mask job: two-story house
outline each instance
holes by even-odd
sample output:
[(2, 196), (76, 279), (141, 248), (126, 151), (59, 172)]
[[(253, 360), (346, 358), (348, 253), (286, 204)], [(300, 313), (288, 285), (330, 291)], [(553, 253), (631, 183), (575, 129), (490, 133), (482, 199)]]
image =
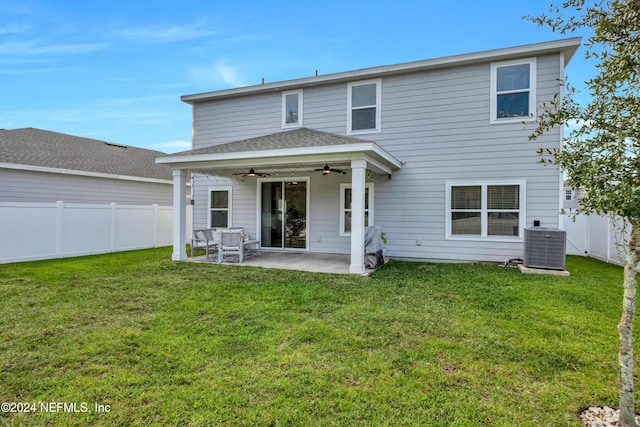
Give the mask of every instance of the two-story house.
[[(156, 160), (173, 168), (175, 205), (181, 213), (188, 173), (193, 174), (194, 228), (241, 226), (259, 241), (262, 249), (351, 254), (350, 272), (363, 273), (363, 238), (365, 226), (378, 225), (387, 236), (386, 256), (405, 259), (456, 261), (500, 261), (523, 254), (523, 229), (536, 223), (546, 227), (559, 227), (563, 183), (559, 169), (539, 164), (538, 149), (561, 147), (563, 129), (554, 129), (532, 143), (528, 139), (541, 106), (563, 90), (564, 68), (580, 45), (579, 37), (555, 41), (507, 48), (183, 96), (181, 100), (193, 106), (193, 149)], [(186, 259), (185, 219), (177, 214), (174, 229), (174, 260)]]

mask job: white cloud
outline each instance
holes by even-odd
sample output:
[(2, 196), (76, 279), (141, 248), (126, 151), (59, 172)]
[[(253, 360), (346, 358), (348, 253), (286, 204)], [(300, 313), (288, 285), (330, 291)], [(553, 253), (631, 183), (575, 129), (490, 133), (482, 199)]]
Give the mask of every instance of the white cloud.
[(210, 84), (212, 85), (221, 83), (233, 87), (246, 86), (246, 85), (237, 68), (226, 64), (222, 62), (217, 62), (209, 67), (193, 67), (189, 69), (190, 78), (200, 84)]
[(167, 142), (154, 144), (151, 146), (152, 148), (160, 151), (169, 152), (169, 153), (183, 151), (192, 149), (192, 145), (191, 141), (181, 140), (176, 140)]
[(28, 24), (11, 24), (9, 25), (0, 26), (0, 35), (12, 34), (16, 34), (24, 32), (29, 30), (35, 26)]
[(188, 40), (210, 36), (218, 33), (211, 28), (211, 24), (205, 21), (201, 20), (191, 25), (164, 27), (136, 27), (117, 30), (117, 34), (124, 37), (144, 42), (159, 43), (175, 42)]
[(0, 54), (26, 56), (31, 56), (49, 54), (81, 54), (99, 51), (105, 48), (105, 44), (95, 43), (61, 44), (49, 44), (39, 41), (16, 41), (10, 40), (0, 44)]
[(154, 103), (161, 101), (178, 101), (179, 97), (172, 95), (152, 95), (152, 96), (120, 98), (102, 98), (91, 101), (102, 108), (109, 107), (116, 108), (120, 108), (134, 104), (151, 105)]

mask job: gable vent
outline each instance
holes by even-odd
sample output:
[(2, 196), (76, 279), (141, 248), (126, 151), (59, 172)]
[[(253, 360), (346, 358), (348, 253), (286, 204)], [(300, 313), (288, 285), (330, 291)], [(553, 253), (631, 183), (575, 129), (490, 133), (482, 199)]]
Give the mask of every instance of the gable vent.
[(562, 229), (534, 227), (532, 228), (525, 228), (524, 233), (524, 266), (535, 268), (564, 270), (565, 266), (566, 252), (566, 232)]

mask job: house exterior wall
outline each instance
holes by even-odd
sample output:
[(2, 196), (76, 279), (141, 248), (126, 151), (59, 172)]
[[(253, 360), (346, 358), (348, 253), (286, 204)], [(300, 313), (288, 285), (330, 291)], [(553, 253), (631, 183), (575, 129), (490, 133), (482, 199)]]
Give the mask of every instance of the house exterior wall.
[(173, 204), (171, 183), (164, 184), (160, 183), (104, 178), (13, 169), (0, 169), (0, 202), (39, 202), (43, 203), (61, 201), (68, 203), (114, 203), (136, 205), (148, 205), (157, 204), (163, 206), (169, 206)]
[[(537, 148), (559, 147), (561, 129), (553, 130), (532, 143), (527, 140), (535, 125), (518, 122), (490, 124), (490, 98), (491, 62), (478, 64), (381, 77), (381, 132), (354, 135), (375, 142), (395, 157), (407, 163), (388, 180), (384, 178), (375, 183), (375, 225), (381, 227), (388, 239), (387, 254), (392, 257), (460, 261), (502, 261), (506, 258), (522, 256), (522, 242), (493, 241), (486, 239), (452, 240), (445, 237), (446, 211), (446, 181), (463, 180), (479, 183), (505, 179), (526, 181), (526, 199), (521, 212), (526, 216), (526, 227), (538, 219), (543, 227), (558, 227), (561, 184), (558, 168), (538, 164)], [(194, 149), (281, 132), (281, 91), (194, 103)], [(311, 193), (309, 247), (314, 252), (349, 253), (349, 237), (339, 236), (339, 183), (350, 182), (350, 175), (334, 178), (312, 173), (310, 184)], [(347, 82), (303, 88), (304, 127), (347, 135)], [(560, 89), (558, 81), (563, 78), (563, 62), (559, 53), (537, 57), (536, 74), (536, 100), (539, 107)], [(256, 227), (256, 185), (247, 181), (233, 183), (233, 221), (235, 226)], [(196, 201), (195, 227), (206, 226), (206, 214), (199, 213)], [(195, 181), (195, 198), (206, 197), (206, 185)]]

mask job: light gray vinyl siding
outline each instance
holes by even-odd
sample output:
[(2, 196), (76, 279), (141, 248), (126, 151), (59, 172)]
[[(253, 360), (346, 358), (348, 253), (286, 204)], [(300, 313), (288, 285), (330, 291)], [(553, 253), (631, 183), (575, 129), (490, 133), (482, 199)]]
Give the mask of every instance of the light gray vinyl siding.
[(264, 135), (281, 131), (281, 93), (275, 93), (259, 96), (250, 96), (226, 100), (222, 102), (209, 102), (200, 104), (195, 108), (194, 117), (194, 124), (196, 135), (194, 142), (195, 149)]
[[(381, 128), (379, 133), (361, 134), (357, 137), (374, 141), (405, 164), (388, 179), (382, 176), (375, 184), (375, 225), (381, 226), (388, 240), (387, 255), (392, 257), (457, 261), (500, 261), (522, 255), (522, 242), (479, 240), (452, 240), (445, 237), (446, 211), (446, 181), (461, 180), (482, 182), (500, 180), (526, 180), (526, 196), (520, 211), (526, 216), (526, 226), (532, 226), (534, 220), (540, 220), (543, 227), (557, 227), (559, 223), (561, 181), (558, 168), (540, 165), (536, 149), (560, 147), (561, 130), (557, 129), (532, 142), (527, 139), (536, 127), (532, 124), (514, 123), (490, 124), (490, 94), (491, 63), (382, 77)], [(234, 141), (281, 131), (281, 92), (195, 103), (195, 148)], [(309, 233), (309, 247), (312, 252), (349, 253), (349, 237), (339, 236), (339, 182), (350, 182), (350, 174), (345, 177), (326, 177), (312, 175), (310, 185), (311, 197)], [(304, 88), (304, 127), (345, 135), (347, 131), (347, 82)], [(539, 108), (559, 89), (559, 80), (563, 78), (559, 55), (537, 57), (537, 104)], [(255, 186), (235, 182), (234, 191), (234, 226), (256, 227)]]
[(335, 253), (347, 254), (350, 253), (350, 241), (349, 237), (340, 235), (339, 224), (341, 212), (340, 211), (340, 184), (350, 182), (350, 178), (341, 175), (331, 174), (325, 177), (320, 173), (311, 175), (311, 181), (310, 185), (311, 189), (310, 227), (309, 236), (310, 237), (309, 248), (310, 252)]
[(93, 204), (114, 203), (136, 205), (154, 205), (169, 206), (173, 205), (172, 194), (172, 183), (165, 184), (72, 175), (11, 169), (0, 169), (0, 202), (41, 202), (45, 203), (61, 201), (69, 203), (89, 203)]
[[(536, 150), (540, 147), (557, 147), (561, 138), (558, 132), (529, 143), (528, 136), (535, 126), (518, 123), (489, 125), (490, 78), (490, 63), (461, 69), (435, 71), (426, 77), (418, 74), (383, 79), (382, 120), (382, 133), (374, 139), (392, 154), (407, 162), (388, 183), (376, 186), (376, 221), (387, 233), (389, 254), (397, 257), (439, 259), (458, 261), (476, 260), (499, 261), (522, 254), (522, 242), (500, 242), (485, 240), (447, 240), (445, 235), (446, 211), (445, 193), (447, 180), (462, 180), (482, 182), (513, 179), (526, 180), (526, 206), (522, 211), (526, 216), (527, 226), (532, 225), (535, 218), (544, 226), (557, 228), (559, 205), (559, 173), (557, 169), (539, 164)], [(560, 76), (558, 56), (537, 58), (537, 100), (539, 105), (551, 97)]]

